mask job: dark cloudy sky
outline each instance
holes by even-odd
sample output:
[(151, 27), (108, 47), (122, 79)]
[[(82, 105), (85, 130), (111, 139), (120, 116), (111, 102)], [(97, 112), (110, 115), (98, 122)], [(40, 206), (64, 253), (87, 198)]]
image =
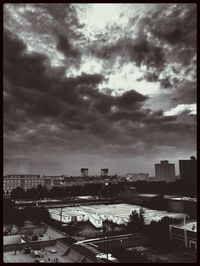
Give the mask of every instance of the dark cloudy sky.
[(179, 173), (178, 160), (187, 158), (196, 153), (196, 4), (188, 4), (4, 4), (4, 174), (29, 172), (43, 174), (63, 174), (78, 175), (81, 167), (88, 167), (91, 174), (100, 174), (100, 168), (108, 167), (111, 173), (123, 174), (129, 172), (147, 172), (154, 176), (154, 163), (165, 160), (176, 163), (176, 172)]

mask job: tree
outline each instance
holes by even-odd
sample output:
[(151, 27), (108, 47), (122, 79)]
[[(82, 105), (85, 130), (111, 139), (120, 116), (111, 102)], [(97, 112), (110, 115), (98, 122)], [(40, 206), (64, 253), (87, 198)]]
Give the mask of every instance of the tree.
[(14, 207), (12, 201), (10, 199), (4, 198), (3, 199), (3, 224), (5, 225), (9, 224), (13, 224), (13, 223), (15, 219), (14, 211)]
[(164, 217), (159, 221), (152, 221), (150, 225), (146, 226), (145, 230), (145, 234), (149, 239), (151, 243), (154, 248), (163, 249), (169, 248), (171, 247), (170, 243), (169, 234), (169, 225), (173, 224), (177, 224), (181, 222), (181, 219), (174, 218), (168, 217)]
[(128, 226), (131, 231), (134, 232), (142, 229), (144, 225), (144, 209), (141, 208), (139, 212), (139, 214), (136, 210), (132, 211), (131, 215), (129, 217), (129, 221)]
[(141, 227), (143, 227), (145, 223), (144, 221), (144, 217), (145, 211), (143, 208), (140, 208), (139, 213), (139, 220), (140, 218)]
[(19, 187), (17, 187), (17, 188), (12, 190), (11, 193), (11, 198), (15, 200), (24, 199), (25, 197), (25, 192), (23, 188)]
[(48, 192), (47, 188), (43, 186), (40, 184), (39, 184), (37, 188), (37, 192), (39, 199), (42, 199), (48, 196), (49, 193)]
[(29, 199), (39, 199), (38, 192), (39, 191), (35, 188), (30, 188), (32, 189), (27, 189), (26, 193), (26, 197)]
[(38, 208), (32, 207), (28, 207), (24, 209), (25, 219), (27, 219), (31, 221), (36, 224), (40, 224), (42, 222), (48, 222), (50, 219), (50, 215), (48, 210), (43, 207)]
[(42, 222), (46, 222), (47, 223), (50, 219), (50, 217), (51, 219), (50, 214), (49, 212), (46, 208), (42, 207), (37, 209), (38, 213), (39, 221)]
[(147, 256), (142, 252), (134, 249), (130, 250), (128, 250), (123, 246), (119, 247), (116, 247), (112, 249), (112, 255), (119, 260), (120, 263), (144, 263), (148, 262)]
[(165, 194), (161, 193), (157, 195), (150, 200), (149, 207), (150, 207), (157, 210), (166, 210), (166, 202), (164, 196), (164, 195)]

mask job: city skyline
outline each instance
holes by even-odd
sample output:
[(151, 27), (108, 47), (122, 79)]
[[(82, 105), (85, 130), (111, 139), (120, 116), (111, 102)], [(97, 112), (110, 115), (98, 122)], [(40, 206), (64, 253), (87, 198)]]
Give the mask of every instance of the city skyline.
[(4, 4), (4, 57), (3, 61), (4, 71), (4, 174), (16, 173), (30, 162), (36, 173), (45, 168), (47, 174), (61, 174), (78, 175), (82, 166), (91, 169), (91, 174), (99, 173), (101, 168), (107, 167), (111, 173), (124, 174), (130, 172), (147, 172), (154, 176), (154, 164), (162, 160), (168, 160), (176, 166), (176, 174), (179, 174), (178, 161), (196, 155), (196, 4), (166, 4)]
[[(108, 174), (111, 175), (119, 175), (136, 174), (145, 173), (152, 177), (155, 177), (155, 166), (156, 164), (160, 164), (163, 160), (159, 161), (161, 162), (156, 161), (152, 166), (152, 171), (148, 172), (145, 172), (144, 169), (140, 168), (142, 170), (138, 171), (134, 171), (134, 169), (133, 168), (131, 172), (118, 173), (114, 170), (116, 169), (102, 168), (97, 169), (95, 168), (86, 168), (82, 168), (76, 169), (76, 174), (70, 174), (72, 173), (68, 167), (67, 171), (61, 172), (59, 166), (54, 165), (52, 166), (55, 170), (55, 168), (59, 169), (59, 173), (55, 174), (53, 174), (51, 170), (47, 170), (49, 165), (45, 166), (45, 163), (34, 165), (32, 162), (23, 160), (20, 163), (20, 159), (17, 164), (16, 162), (15, 168), (15, 172), (9, 171), (3, 175), (34, 175), (38, 174), (43, 175), (55, 175), (77, 176), (81, 176), (81, 170), (83, 169), (87, 169), (88, 171), (89, 176), (100, 176), (102, 172), (102, 170), (108, 170)], [(180, 163), (181, 159), (177, 161), (179, 162), (174, 162), (166, 160), (164, 160), (175, 166), (175, 177), (179, 176), (180, 178)], [(190, 158), (185, 158), (186, 161), (190, 161), (192, 157), (196, 159), (194, 156), (190, 156)], [(39, 170), (33, 170), (35, 169), (41, 169)]]

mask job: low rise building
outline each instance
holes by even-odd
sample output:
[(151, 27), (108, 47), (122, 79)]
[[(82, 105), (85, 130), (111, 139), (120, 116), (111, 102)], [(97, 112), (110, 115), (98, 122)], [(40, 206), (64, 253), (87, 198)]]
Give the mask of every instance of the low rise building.
[(98, 215), (93, 214), (89, 216), (89, 219), (90, 223), (94, 225), (96, 229), (97, 228), (102, 228), (103, 224), (102, 221)]
[(4, 263), (31, 263), (35, 262), (40, 263), (40, 262), (49, 263), (89, 263), (102, 262), (96, 258), (96, 254), (85, 247), (81, 248), (73, 245), (72, 240), (69, 236), (49, 226), (40, 226), (38, 231), (38, 226), (34, 226), (27, 221), (23, 227), (23, 234), (20, 227), (18, 234), (6, 236), (4, 236), (3, 249), (3, 257)]
[(11, 191), (15, 188), (20, 187), (26, 191), (27, 189), (36, 188), (40, 185), (45, 187), (49, 190), (53, 188), (69, 187), (76, 186), (84, 186), (90, 184), (102, 184), (102, 185), (106, 183), (117, 184), (120, 182), (125, 182), (126, 180), (122, 177), (117, 177), (116, 175), (112, 176), (78, 176), (73, 176), (69, 177), (64, 175), (55, 176), (51, 176), (29, 175), (23, 174), (25, 175), (7, 175), (3, 177), (3, 187), (4, 195), (10, 195)]
[(181, 248), (187, 248), (185, 249), (192, 251), (190, 252), (196, 253), (197, 251), (197, 222), (195, 221), (188, 221), (184, 223), (177, 225), (170, 225), (169, 228), (169, 232), (171, 241), (176, 245)]
[(4, 176), (3, 181), (3, 186), (4, 194), (10, 194), (12, 190), (18, 188), (16, 187), (20, 187), (24, 189), (25, 190), (32, 188), (37, 188), (38, 185), (44, 185), (44, 179), (40, 178), (40, 175), (31, 175), (25, 174), (23, 175), (8, 175)]

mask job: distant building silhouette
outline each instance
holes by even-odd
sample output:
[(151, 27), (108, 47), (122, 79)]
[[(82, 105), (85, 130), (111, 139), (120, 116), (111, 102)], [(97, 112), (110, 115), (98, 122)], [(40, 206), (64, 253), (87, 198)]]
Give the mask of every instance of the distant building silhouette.
[(179, 166), (180, 174), (180, 178), (184, 185), (189, 188), (193, 188), (193, 190), (196, 190), (197, 184), (197, 161), (195, 157), (193, 156), (189, 158), (191, 159), (189, 160), (179, 160)]
[(149, 174), (147, 173), (127, 173), (126, 176), (127, 181), (131, 182), (142, 181), (148, 181)]
[(81, 176), (86, 177), (88, 177), (88, 172), (89, 174), (88, 168), (81, 168)]
[(160, 164), (155, 164), (155, 173), (156, 181), (175, 182), (176, 179), (175, 174), (175, 164), (171, 164), (166, 160), (164, 161), (160, 161)]
[(103, 168), (105, 169), (101, 169), (101, 176), (103, 177), (108, 176), (108, 170), (109, 172), (108, 168)]
[(20, 187), (24, 189), (25, 190), (33, 188), (37, 188), (38, 185), (44, 185), (44, 179), (40, 178), (40, 175), (26, 174), (15, 174), (13, 175), (7, 175), (3, 177), (3, 188), (4, 194), (10, 194), (10, 192), (18, 187)]

